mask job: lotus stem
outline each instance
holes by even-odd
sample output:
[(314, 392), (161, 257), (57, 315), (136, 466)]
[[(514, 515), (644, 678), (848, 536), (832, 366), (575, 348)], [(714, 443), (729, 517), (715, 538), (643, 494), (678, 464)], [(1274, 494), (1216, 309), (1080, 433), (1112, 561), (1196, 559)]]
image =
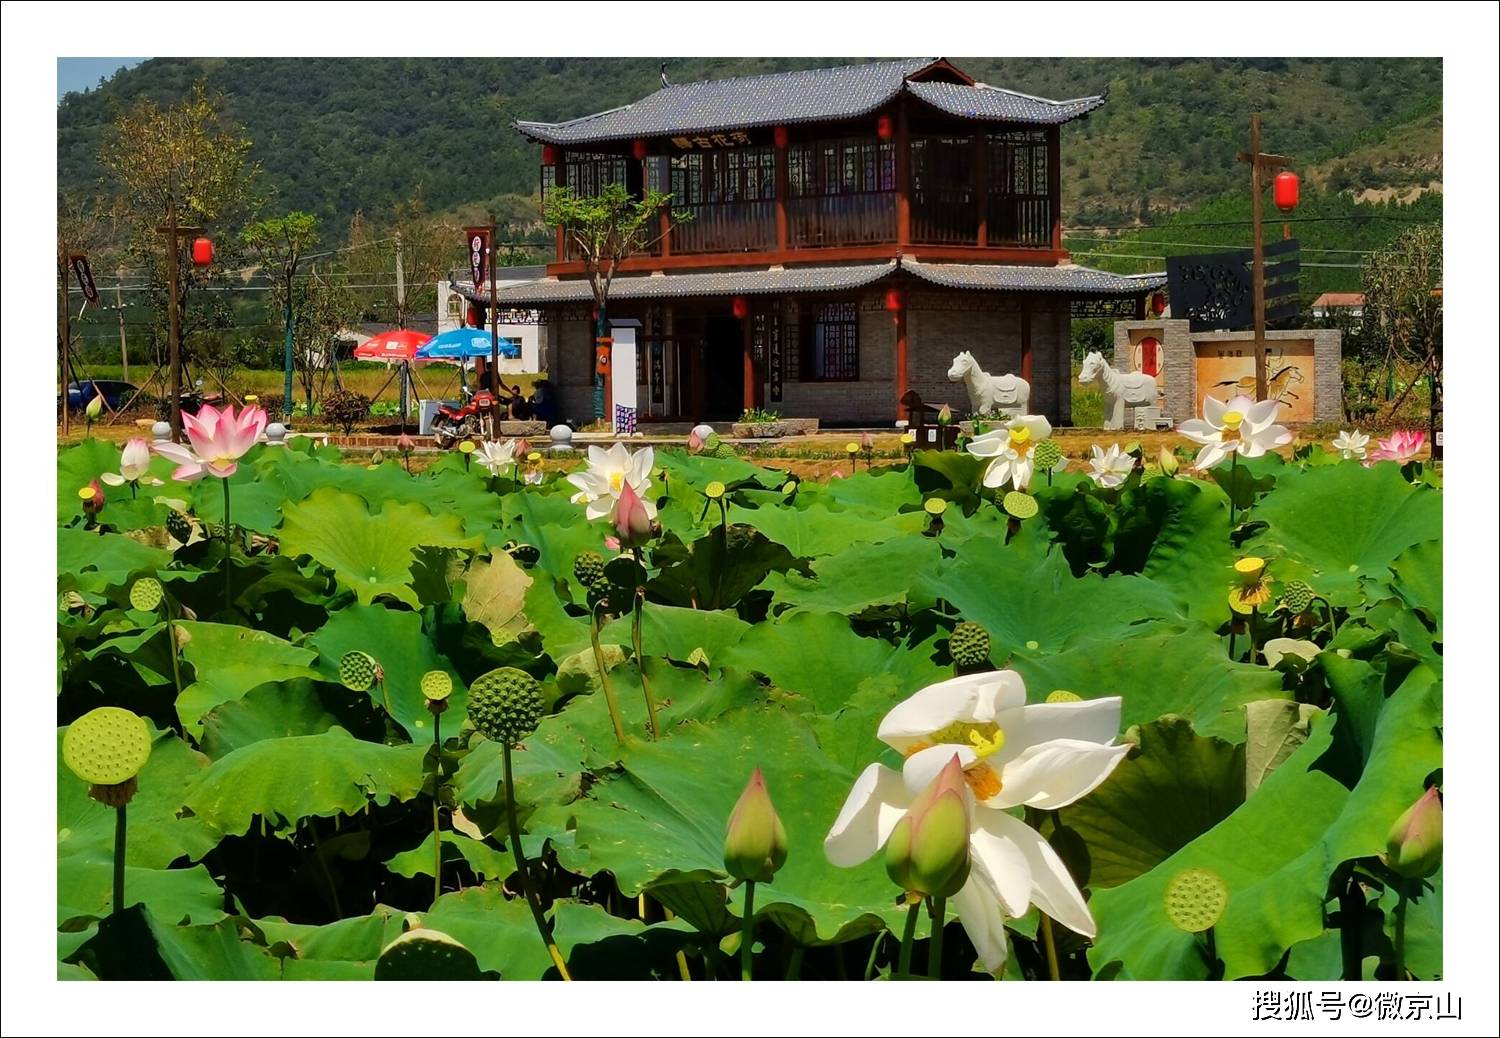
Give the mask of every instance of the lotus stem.
[(1336, 618), (1331, 604), (1327, 598), (1322, 596), (1314, 596), (1314, 601), (1323, 603), (1326, 617), (1330, 627), (1330, 638), (1336, 637), (1338, 632), (1338, 627)]
[(126, 805), (122, 803), (116, 809), (113, 873), (112, 914), (122, 912), (125, 906), (125, 862), (127, 835), (127, 824)]
[(1216, 939), (1214, 927), (1210, 926), (1205, 932), (1206, 951), (1213, 979), (1219, 979), (1220, 970), (1216, 947)]
[(599, 637), (599, 617), (598, 612), (599, 602), (591, 610), (591, 642), (595, 663), (618, 745), (623, 745), (625, 741), (625, 732), (622, 718), (611, 680), (602, 653)]
[(785, 977), (786, 982), (800, 979), (800, 972), (805, 950), (801, 944), (794, 943), (790, 952)]
[(878, 954), (884, 943), (886, 931), (882, 929), (876, 936), (868, 958), (863, 977), (866, 982), (874, 978)]
[(740, 955), (741, 959), (741, 980), (747, 982), (752, 981), (754, 922), (754, 905), (755, 881), (750, 880), (745, 883), (745, 907), (743, 915)]
[(941, 980), (941, 965), (946, 903), (946, 897), (934, 897), (932, 907), (932, 923), (929, 947), (928, 974), (932, 980)]
[(434, 903), (441, 897), (442, 844), (441, 840), (440, 819), (441, 796), (439, 787), (441, 780), (441, 749), (442, 745), (440, 733), (441, 721), (441, 713), (433, 712), (433, 743), (438, 759), (438, 770), (434, 776), (433, 803), (432, 813), (434, 844)]
[[(641, 630), (643, 609), (645, 595), (644, 588), (638, 587), (635, 592), (633, 600), (632, 640), (635, 658), (647, 710), (649, 736), (653, 741), (659, 738), (659, 730), (656, 703), (651, 691), (646, 673), (642, 645), (642, 634)], [(633, 555), (638, 566), (642, 566), (642, 557), (640, 548), (633, 548)]]
[(221, 480), (223, 486), (224, 508), (224, 545), (225, 549), (224, 568), (224, 609), (226, 616), (230, 612), (232, 600), (231, 589), (231, 557), (232, 553), (231, 538), (230, 486), (227, 478)]
[(166, 624), (166, 631), (168, 635), (174, 685), (177, 697), (180, 699), (182, 692), (178, 646), (177, 628), (173, 618), (173, 608), (169, 597), (163, 593), (163, 608)]
[(506, 790), (506, 816), (512, 851), (524, 897), (530, 909), (539, 933), (562, 980), (571, 981), (571, 977), (564, 959), (549, 930), (530, 878), (528, 864), (521, 843), (521, 835), (515, 805), (515, 788), (513, 779), (511, 749), (508, 741), (502, 741), (504, 779)]
[(1048, 970), (1049, 979), (1056, 982), (1061, 979), (1056, 947), (1055, 936), (1050, 917), (1044, 913), (1040, 913), (1040, 926)]
[(1229, 528), (1231, 545), (1233, 541), (1233, 534), (1236, 523), (1236, 508), (1234, 492), (1236, 484), (1235, 478), (1237, 473), (1238, 461), (1238, 451), (1231, 452), (1231, 470), (1229, 498), (1229, 511), (1230, 517)]
[(1362, 937), (1361, 933), (1365, 903), (1364, 894), (1356, 879), (1351, 874), (1339, 896), (1340, 914), (1340, 927), (1343, 980), (1359, 981), (1362, 977), (1363, 967)]
[(1405, 964), (1406, 926), (1410, 884), (1403, 880), (1397, 885), (1398, 901), (1393, 913), (1394, 917), (1393, 950), (1396, 979), (1405, 982), (1408, 978)]
[(896, 975), (897, 979), (906, 979), (910, 977), (912, 956), (918, 911), (921, 900), (910, 900), (902, 937)]

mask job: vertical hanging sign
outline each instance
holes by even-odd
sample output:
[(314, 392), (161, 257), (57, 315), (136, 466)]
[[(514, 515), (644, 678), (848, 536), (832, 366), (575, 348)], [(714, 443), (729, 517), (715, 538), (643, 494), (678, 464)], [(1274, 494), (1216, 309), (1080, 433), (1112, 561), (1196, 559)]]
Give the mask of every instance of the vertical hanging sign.
[(488, 278), (490, 258), (490, 228), (467, 228), (466, 238), (472, 282), (477, 291)]
[(80, 288), (88, 303), (98, 304), (98, 294), (87, 257), (81, 253), (74, 253), (69, 256), (69, 263)]

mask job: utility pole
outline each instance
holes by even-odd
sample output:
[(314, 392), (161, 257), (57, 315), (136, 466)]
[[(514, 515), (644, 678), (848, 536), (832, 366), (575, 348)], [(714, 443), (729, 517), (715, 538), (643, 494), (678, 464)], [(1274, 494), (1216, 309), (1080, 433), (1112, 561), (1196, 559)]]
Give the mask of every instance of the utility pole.
[[(405, 330), (406, 324), (406, 300), (404, 270), (404, 250), (401, 232), (397, 231), (394, 236), (395, 240), (395, 269), (398, 328)], [(409, 367), (403, 363), (399, 381), (399, 405), (403, 430), (408, 410), (408, 387)]]
[(1253, 348), (1257, 400), (1265, 400), (1267, 396), (1267, 353), (1265, 339), (1265, 276), (1262, 216), (1263, 204), (1261, 171), (1290, 165), (1290, 160), (1284, 156), (1260, 153), (1260, 114), (1255, 112), (1251, 117), (1250, 151), (1237, 153), (1237, 161), (1249, 164), (1251, 169), (1252, 214), (1253, 232), (1252, 277), (1254, 336)]
[(58, 251), (58, 261), (60, 302), (58, 359), (62, 406), (61, 424), (62, 434), (65, 438), (69, 433), (70, 416), (70, 401), (68, 397), (70, 332), (68, 286), (68, 268), (66, 243), (59, 240)]
[(292, 303), (292, 294), (294, 290), (295, 262), (289, 257), (284, 266), (283, 274), (285, 281), (284, 322), (285, 323), (283, 369), (283, 421), (290, 422), (294, 409), (294, 327)]
[(122, 368), (122, 381), (129, 382), (127, 339), (121, 285), (124, 275), (124, 271), (122, 267), (117, 273), (116, 298), (115, 308), (117, 312), (119, 327)]

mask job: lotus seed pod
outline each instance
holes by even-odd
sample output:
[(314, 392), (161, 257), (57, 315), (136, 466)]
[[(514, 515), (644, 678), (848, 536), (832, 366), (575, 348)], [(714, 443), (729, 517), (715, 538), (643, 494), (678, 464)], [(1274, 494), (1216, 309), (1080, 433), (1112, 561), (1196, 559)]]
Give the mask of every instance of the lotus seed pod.
[(476, 958), (463, 944), (446, 934), (430, 929), (418, 928), (401, 935), (384, 948), (376, 963), (374, 979), (378, 981), (459, 981), (484, 979)]
[(935, 497), (931, 497), (924, 500), (924, 511), (931, 516), (936, 517), (941, 517), (946, 511), (947, 507), (947, 503), (946, 499)]
[(716, 480), (711, 482), (705, 487), (704, 494), (710, 500), (718, 500), (724, 497), (726, 490), (725, 483)]
[(1031, 518), (1038, 514), (1039, 507), (1034, 497), (1021, 491), (1010, 491), (1003, 497), (1003, 508), (1010, 515), (1019, 520), (1023, 520)]
[(1186, 932), (1201, 933), (1213, 927), (1223, 915), (1229, 896), (1228, 887), (1217, 873), (1203, 867), (1193, 867), (1180, 872), (1168, 882), (1164, 895), (1166, 913), (1173, 925)]
[(1054, 469), (1063, 459), (1063, 453), (1060, 446), (1054, 439), (1044, 439), (1037, 443), (1033, 449), (1033, 460), (1037, 468), (1044, 471)]
[(949, 638), (949, 653), (955, 665), (965, 669), (982, 667), (988, 665), (991, 649), (991, 642), (987, 631), (979, 624), (967, 620), (956, 625)]
[(165, 523), (165, 527), (170, 536), (183, 544), (187, 544), (191, 539), (193, 531), (193, 521), (186, 513), (173, 509), (169, 509)]
[(368, 691), (383, 675), (377, 661), (369, 654), (360, 650), (353, 650), (343, 655), (338, 668), (339, 682), (352, 691)]
[(162, 586), (158, 580), (148, 577), (139, 579), (133, 583), (129, 593), (129, 600), (132, 608), (144, 612), (153, 612), (160, 606), (164, 594)]
[(1299, 615), (1308, 611), (1311, 606), (1314, 595), (1313, 589), (1306, 583), (1300, 580), (1290, 580), (1283, 585), (1282, 596), (1282, 604), (1290, 613)]
[(1060, 703), (1080, 702), (1084, 699), (1076, 693), (1068, 690), (1059, 689), (1051, 692), (1046, 697), (1045, 702), (1053, 704)]
[(432, 670), (423, 675), (420, 681), (420, 689), (425, 699), (430, 702), (439, 702), (446, 701), (452, 693), (453, 687), (451, 675), (442, 670)]
[(573, 573), (577, 581), (585, 588), (591, 588), (600, 581), (604, 573), (604, 563), (602, 558), (597, 552), (587, 551), (579, 554), (575, 559), (573, 567)]
[(770, 882), (787, 858), (787, 837), (768, 791), (761, 769), (757, 766), (731, 813), (726, 829), (724, 860), (726, 871), (738, 881)]
[(712, 433), (704, 440), (704, 453), (711, 457), (722, 459), (730, 459), (738, 457), (738, 453), (732, 445), (726, 442), (716, 433)]
[(132, 780), (146, 764), (151, 751), (151, 736), (145, 720), (131, 711), (120, 707), (99, 707), (85, 714), (70, 725), (63, 738), (62, 751), (64, 762), (82, 780), (99, 787), (116, 786)]
[(528, 674), (515, 668), (503, 667), (484, 673), (470, 685), (468, 697), (468, 713), (476, 729), (493, 741), (513, 745), (535, 730), (544, 710), (540, 684)]

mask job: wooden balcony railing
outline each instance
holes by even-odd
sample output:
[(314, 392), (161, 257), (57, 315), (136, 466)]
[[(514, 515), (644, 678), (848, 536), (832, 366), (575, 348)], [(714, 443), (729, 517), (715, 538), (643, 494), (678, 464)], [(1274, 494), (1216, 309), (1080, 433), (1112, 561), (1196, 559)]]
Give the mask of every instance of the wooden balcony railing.
[(886, 243), (896, 241), (897, 194), (893, 191), (816, 195), (787, 199), (788, 247), (798, 249)]
[(744, 202), (726, 202), (691, 205), (674, 205), (673, 210), (691, 213), (691, 220), (673, 221), (670, 247), (673, 254), (689, 254), (769, 251), (777, 248), (775, 202), (770, 199)]
[(992, 194), (988, 197), (987, 224), (987, 245), (1003, 247), (1051, 247), (1051, 200), (1045, 195), (1006, 195)]

